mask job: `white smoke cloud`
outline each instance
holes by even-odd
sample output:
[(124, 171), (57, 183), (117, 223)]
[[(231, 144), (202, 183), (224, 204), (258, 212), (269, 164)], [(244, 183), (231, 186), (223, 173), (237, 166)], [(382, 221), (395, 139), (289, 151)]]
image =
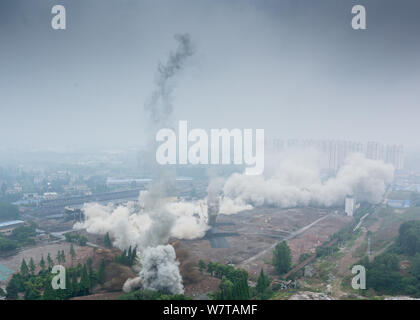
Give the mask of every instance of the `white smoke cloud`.
[(131, 245), (132, 247), (136, 246), (140, 249), (159, 245), (167, 243), (170, 237), (174, 237), (180, 239), (193, 239), (203, 237), (208, 229), (207, 222), (207, 207), (205, 201), (201, 200), (193, 202), (177, 201), (171, 201), (163, 199), (159, 199), (155, 204), (151, 212), (145, 204), (145, 201), (149, 201), (150, 192), (142, 191), (139, 197), (139, 204), (135, 206), (134, 202), (130, 202), (125, 205), (113, 206), (115, 205), (103, 205), (96, 203), (89, 203), (84, 206), (85, 221), (74, 225), (74, 229), (85, 229), (90, 233), (105, 235), (108, 231), (114, 238), (113, 245), (121, 249), (126, 249)]
[(182, 278), (179, 271), (179, 263), (176, 259), (175, 249), (170, 245), (162, 245), (157, 247), (147, 248), (143, 251), (142, 264), (142, 269), (139, 275), (142, 281), (142, 284), (145, 289), (158, 290), (166, 293), (175, 294), (183, 293)]
[(203, 237), (208, 229), (207, 220), (207, 207), (204, 200), (198, 200), (200, 201), (188, 202), (182, 201), (176, 202), (172, 202), (168, 203), (167, 207), (170, 212), (175, 216), (175, 222), (173, 227), (171, 231), (171, 236), (180, 239), (194, 239)]
[(232, 199), (228, 197), (224, 197), (221, 199), (220, 206), (220, 214), (230, 215), (231, 214), (235, 214), (242, 211), (249, 210), (253, 209), (253, 205), (245, 203), (242, 199), (238, 198)]
[(125, 282), (122, 289), (124, 290), (122, 291), (126, 293), (142, 288), (142, 279), (139, 277), (135, 277), (137, 278), (128, 278)]
[(386, 190), (386, 185), (393, 181), (394, 167), (379, 161), (367, 159), (361, 154), (352, 154), (347, 159), (344, 166), (340, 168), (336, 175), (325, 179), (322, 175), (318, 162), (312, 161), (311, 157), (307, 157), (300, 155), (288, 156), (279, 161), (269, 176), (251, 176), (235, 173), (225, 182), (224, 189), (224, 201), (255, 206), (269, 205), (283, 208), (309, 205), (329, 207), (342, 204), (346, 195), (354, 195), (359, 200), (377, 204)]

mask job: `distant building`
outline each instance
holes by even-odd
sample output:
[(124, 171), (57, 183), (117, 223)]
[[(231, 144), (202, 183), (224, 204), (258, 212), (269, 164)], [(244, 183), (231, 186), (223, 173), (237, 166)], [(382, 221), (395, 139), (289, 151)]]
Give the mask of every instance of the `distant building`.
[(347, 215), (348, 216), (353, 216), (354, 210), (354, 198), (350, 196), (347, 196), (345, 199), (345, 212)]
[(385, 151), (385, 162), (393, 165), (395, 169), (399, 170), (404, 168), (404, 155), (403, 146), (401, 145), (387, 145)]
[(84, 221), (85, 217), (84, 214), (83, 209), (66, 206), (65, 209), (65, 217), (68, 221), (70, 219), (76, 221)]
[(20, 220), (11, 220), (13, 221), (8, 221), (0, 223), (0, 233), (4, 235), (11, 235), (14, 229), (15, 229), (19, 226), (24, 224), (24, 221)]
[(149, 178), (128, 178), (124, 179), (112, 178), (108, 177), (106, 183), (107, 186), (110, 187), (116, 186), (119, 187), (128, 187), (146, 184), (151, 182), (152, 180)]
[(409, 208), (411, 205), (411, 201), (409, 200), (388, 200), (387, 203), (388, 206), (394, 208)]
[(286, 140), (280, 139), (272, 139), (266, 138), (265, 143), (265, 149), (268, 153), (277, 154), (288, 150), (286, 149), (295, 148), (312, 149), (318, 151), (325, 156), (322, 164), (323, 168), (334, 170), (337, 170), (344, 165), (348, 156), (354, 153), (363, 153), (367, 158), (375, 160), (380, 160), (393, 165), (395, 169), (399, 170), (404, 168), (404, 151), (402, 145), (385, 145), (381, 143), (373, 141), (363, 143), (355, 141), (335, 140), (304, 140), (290, 139)]
[(56, 192), (45, 192), (43, 195), (44, 200), (53, 200), (58, 198), (58, 193)]

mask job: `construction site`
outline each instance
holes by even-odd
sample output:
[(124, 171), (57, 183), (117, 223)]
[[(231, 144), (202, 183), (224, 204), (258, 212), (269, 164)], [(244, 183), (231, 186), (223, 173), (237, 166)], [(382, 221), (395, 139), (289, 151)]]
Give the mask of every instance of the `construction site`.
[[(262, 268), (270, 275), (275, 276), (274, 269), (272, 265), (272, 252), (276, 244), (286, 239), (291, 250), (293, 263), (296, 263), (302, 254), (314, 254), (317, 247), (351, 220), (340, 211), (332, 209), (306, 207), (285, 209), (273, 208), (261, 208), (245, 211), (232, 215), (217, 215), (217, 221), (213, 218), (212, 227), (202, 239), (177, 241), (176, 252), (188, 252), (185, 262), (183, 253), (179, 258), (181, 262), (181, 274), (183, 265), (201, 260), (217, 262), (227, 264), (247, 270), (251, 281), (255, 281)], [(196, 281), (184, 282), (186, 292), (194, 296), (202, 294), (210, 290), (198, 275)]]

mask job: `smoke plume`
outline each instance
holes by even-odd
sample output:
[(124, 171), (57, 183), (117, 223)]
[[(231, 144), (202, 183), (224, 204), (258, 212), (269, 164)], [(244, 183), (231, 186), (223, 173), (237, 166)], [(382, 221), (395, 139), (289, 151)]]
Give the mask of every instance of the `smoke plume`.
[(155, 131), (162, 128), (169, 128), (173, 126), (173, 121), (172, 117), (173, 113), (173, 108), (171, 95), (175, 86), (171, 81), (183, 67), (187, 58), (193, 55), (194, 51), (191, 39), (188, 34), (179, 34), (174, 36), (178, 43), (178, 47), (175, 52), (171, 52), (167, 61), (165, 64), (159, 63), (158, 68), (158, 75), (156, 81), (156, 86), (149, 99), (145, 104), (145, 109), (148, 113), (151, 121), (150, 125), (154, 127)]
[[(189, 238), (205, 232), (205, 226), (189, 211), (183, 214), (182, 203), (170, 208), (167, 198), (175, 184), (175, 173), (170, 168), (158, 166), (155, 160), (155, 153), (156, 149), (155, 134), (160, 129), (173, 127), (173, 110), (171, 94), (174, 88), (174, 78), (184, 67), (186, 59), (194, 53), (189, 34), (175, 35), (178, 46), (175, 52), (171, 52), (166, 63), (159, 63), (155, 87), (143, 108), (149, 116), (149, 125), (146, 150), (142, 153), (143, 160), (153, 178), (152, 182), (148, 190), (140, 193), (138, 207), (133, 203), (116, 207), (112, 205), (104, 206), (97, 204), (87, 204), (84, 209), (86, 220), (82, 223), (76, 224), (74, 228), (86, 228), (87, 232), (102, 234), (110, 232), (114, 239), (114, 245), (122, 249), (137, 245), (140, 255), (142, 267), (140, 277), (144, 287), (157, 290), (163, 290), (169, 293), (183, 293), (182, 279), (179, 272), (174, 250), (172, 246), (166, 245), (171, 235)], [(126, 280), (125, 290), (131, 290), (133, 283), (139, 283), (139, 278)], [(199, 228), (193, 228), (196, 224)]]
[(121, 249), (125, 249), (130, 246), (141, 248), (151, 247), (167, 243), (170, 237), (174, 237), (180, 239), (193, 239), (203, 237), (208, 228), (206, 222), (207, 218), (205, 201), (201, 200), (193, 202), (177, 201), (166, 201), (158, 199), (156, 204), (152, 208), (150, 212), (150, 205), (145, 206), (145, 198), (149, 201), (150, 194), (146, 191), (141, 191), (139, 198), (139, 203), (137, 206), (133, 201), (123, 205), (115, 206), (111, 204), (107, 205), (103, 205), (96, 203), (89, 203), (84, 206), (85, 222), (75, 224), (74, 228), (79, 229), (85, 228), (87, 232), (91, 233), (104, 235), (109, 232), (113, 237), (113, 245)]
[(175, 250), (171, 245), (163, 245), (155, 247), (147, 248), (143, 251), (142, 268), (139, 275), (142, 280), (143, 287), (146, 289), (156, 290), (172, 294), (178, 294), (183, 292), (182, 278), (179, 271), (179, 263), (176, 259)]
[(250, 176), (234, 173), (226, 182), (223, 189), (226, 201), (242, 205), (262, 206), (266, 205), (284, 208), (309, 205), (329, 207), (342, 204), (346, 195), (353, 195), (360, 201), (366, 201), (370, 203), (379, 203), (386, 189), (386, 185), (392, 182), (394, 171), (393, 166), (379, 161), (367, 159), (361, 154), (352, 154), (347, 159), (343, 167), (341, 167), (335, 176), (325, 178), (321, 175), (321, 171), (316, 162), (310, 161), (305, 157), (290, 156), (283, 159), (278, 163), (270, 176)]
[(128, 278), (125, 282), (122, 289), (124, 290), (122, 291), (126, 293), (142, 288), (142, 282), (140, 277), (135, 277), (137, 278)]

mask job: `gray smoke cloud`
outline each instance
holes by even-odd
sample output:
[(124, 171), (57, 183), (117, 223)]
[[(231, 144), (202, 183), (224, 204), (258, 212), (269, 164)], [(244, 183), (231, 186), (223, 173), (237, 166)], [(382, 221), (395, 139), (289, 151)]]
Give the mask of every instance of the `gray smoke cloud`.
[(123, 286), (123, 292), (128, 293), (135, 290), (139, 289), (143, 287), (141, 278), (139, 277), (135, 277), (137, 278), (130, 278), (126, 280)]
[[(160, 245), (167, 243), (177, 218), (166, 207), (166, 198), (175, 182), (175, 175), (173, 171), (167, 168), (158, 167), (154, 159), (156, 144), (154, 135), (158, 129), (173, 127), (173, 108), (171, 95), (173, 91), (174, 85), (171, 81), (183, 67), (187, 58), (194, 53), (191, 40), (189, 34), (175, 35), (178, 46), (176, 51), (169, 54), (169, 58), (165, 64), (160, 63), (158, 67), (158, 76), (156, 82), (156, 87), (149, 100), (145, 105), (145, 110), (149, 113), (152, 136), (149, 136), (150, 144), (146, 154), (150, 154), (150, 169), (155, 177), (152, 184), (147, 193), (144, 193), (143, 206), (151, 221), (149, 227), (142, 237), (148, 241), (148, 245), (142, 254), (140, 277), (144, 283), (144, 287), (157, 290), (163, 290), (169, 293), (183, 293), (182, 277), (180, 275), (178, 265), (173, 247), (169, 245), (165, 246)], [(159, 261), (160, 266), (155, 266), (156, 261)]]
[(233, 174), (226, 182), (223, 189), (225, 200), (241, 206), (245, 205), (260, 206), (269, 205), (283, 208), (309, 205), (328, 207), (342, 205), (346, 195), (353, 195), (360, 201), (366, 201), (370, 203), (379, 203), (386, 189), (386, 185), (393, 181), (394, 170), (393, 166), (380, 161), (368, 159), (361, 154), (353, 154), (348, 157), (344, 165), (338, 171), (335, 176), (327, 177), (323, 176), (317, 161), (306, 154), (294, 154), (279, 160), (268, 176), (249, 176), (241, 174)]
[(194, 54), (194, 50), (191, 39), (189, 34), (179, 34), (174, 36), (178, 43), (178, 47), (175, 52), (171, 52), (167, 61), (165, 64), (159, 63), (158, 68), (158, 75), (156, 81), (156, 86), (150, 97), (144, 106), (145, 110), (149, 113), (151, 122), (152, 129), (169, 128), (173, 126), (173, 121), (172, 117), (173, 113), (172, 97), (171, 96), (174, 89), (174, 85), (171, 81), (183, 68), (188, 57), (192, 56)]
[[(173, 127), (173, 116), (172, 93), (174, 89), (174, 80), (176, 76), (183, 68), (188, 57), (192, 56), (194, 52), (190, 36), (187, 34), (175, 35), (178, 46), (175, 52), (171, 52), (166, 62), (158, 65), (155, 87), (144, 107), (149, 117), (149, 126), (146, 149), (141, 155), (153, 177), (153, 181), (147, 191), (141, 192), (139, 196), (139, 206), (132, 203), (115, 207), (113, 205), (103, 206), (96, 204), (88, 204), (84, 208), (86, 218), (83, 223), (76, 224), (74, 228), (86, 228), (87, 232), (103, 234), (109, 231), (114, 238), (114, 245), (122, 249), (137, 245), (140, 252), (140, 260), (142, 267), (138, 278), (128, 280), (124, 285), (125, 291), (130, 290), (141, 281), (145, 288), (160, 290), (170, 293), (183, 293), (183, 285), (176, 259), (175, 251), (172, 246), (166, 245), (172, 233), (182, 238), (184, 231), (188, 233), (187, 238), (197, 235), (185, 230), (185, 225), (191, 228), (198, 225), (197, 232), (204, 234), (206, 227), (189, 212), (184, 214), (179, 210), (180, 204), (171, 211), (167, 198), (175, 182), (175, 173), (170, 168), (158, 166), (155, 160), (155, 152), (156, 148), (155, 135), (159, 129)], [(183, 223), (176, 223), (179, 219)]]
[(162, 245), (156, 247), (146, 248), (143, 253), (142, 268), (139, 275), (142, 280), (143, 287), (146, 289), (156, 290), (172, 294), (178, 294), (183, 292), (182, 278), (179, 271), (179, 263), (176, 259), (175, 249), (170, 245)]
[[(121, 249), (126, 249), (130, 246), (136, 246), (140, 249), (167, 243), (170, 236), (180, 239), (193, 239), (203, 237), (208, 227), (206, 223), (207, 217), (206, 209), (206, 204), (204, 200), (200, 200), (192, 202), (180, 201), (169, 201), (158, 199), (158, 203), (146, 209), (142, 204), (145, 198), (150, 199), (150, 194), (144, 190), (139, 197), (139, 205), (132, 202), (122, 205), (115, 206), (111, 204), (107, 205), (103, 205), (96, 203), (89, 203), (84, 206), (85, 222), (75, 224), (74, 228), (79, 229), (86, 229), (87, 232), (91, 233), (104, 235), (108, 232), (113, 236), (113, 245)], [(149, 211), (151, 207), (153, 211)]]

